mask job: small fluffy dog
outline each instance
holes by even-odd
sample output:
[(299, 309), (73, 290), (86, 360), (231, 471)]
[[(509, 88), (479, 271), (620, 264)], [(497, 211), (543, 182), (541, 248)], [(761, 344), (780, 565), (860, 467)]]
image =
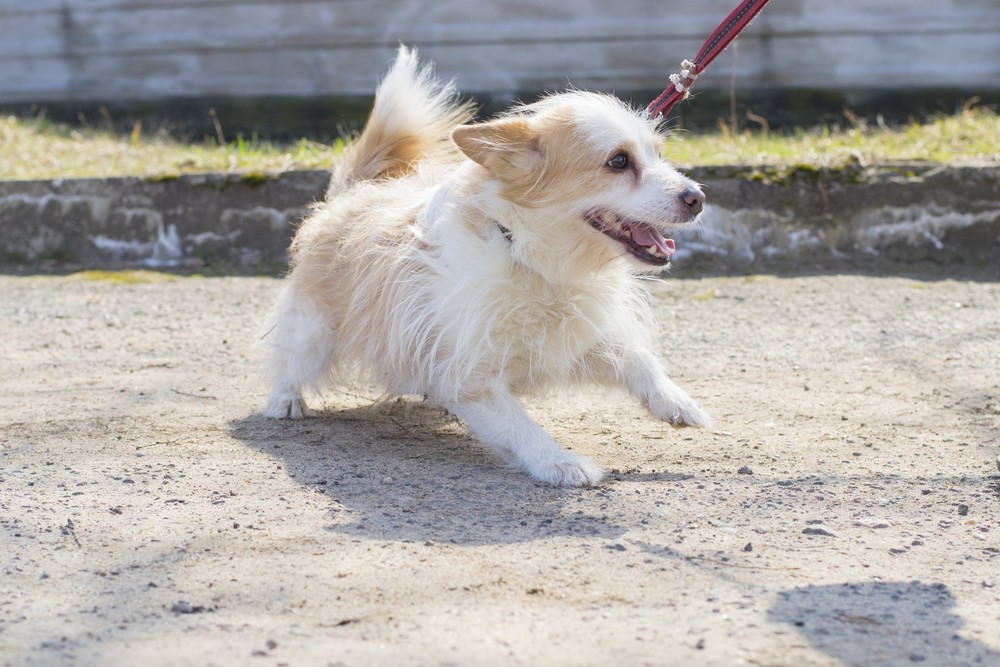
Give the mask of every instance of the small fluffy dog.
[(603, 474), (589, 459), (564, 450), (526, 414), (515, 396), (583, 380), (625, 388), (662, 421), (704, 427), (710, 420), (693, 399), (669, 379), (654, 352), (651, 300), (638, 277), (663, 271), (676, 247), (664, 230), (697, 223), (705, 198), (698, 186), (662, 161), (656, 120), (611, 96), (577, 91), (555, 94), (484, 123), (471, 124), (472, 106), (459, 102), (453, 84), (437, 82), (429, 66), (420, 66), (414, 52), (402, 47), (392, 68), (377, 89), (374, 106), (361, 136), (349, 146), (333, 174), (327, 197), (302, 224), (291, 246), (292, 268), (272, 316), (272, 389), (265, 412), (268, 417), (298, 419), (309, 414), (301, 393), (334, 382), (375, 381), (394, 394), (422, 394), (446, 407), (497, 454), (538, 480), (555, 485), (591, 485)]

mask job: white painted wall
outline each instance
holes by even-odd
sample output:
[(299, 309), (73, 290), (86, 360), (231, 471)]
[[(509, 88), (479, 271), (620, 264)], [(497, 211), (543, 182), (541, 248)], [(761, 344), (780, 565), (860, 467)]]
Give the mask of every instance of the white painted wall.
[[(137, 99), (183, 96), (337, 95), (370, 93), (399, 41), (419, 46), (446, 77), (456, 77), (463, 91), (500, 94), (564, 87), (567, 82), (596, 90), (660, 89), (681, 58), (692, 57), (704, 38), (735, 4), (735, 0), (27, 0), (0, 0), (0, 103)], [(817, 0), (775, 0), (699, 83), (699, 88), (726, 87), (735, 72), (744, 91), (752, 86), (830, 88), (901, 88), (955, 87), (967, 91), (1000, 89), (1000, 0), (844, 0), (834, 3)]]

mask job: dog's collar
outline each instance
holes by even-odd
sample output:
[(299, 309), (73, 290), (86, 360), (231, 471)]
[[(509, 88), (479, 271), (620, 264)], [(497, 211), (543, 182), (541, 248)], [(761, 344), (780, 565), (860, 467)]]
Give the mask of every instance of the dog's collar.
[(509, 243), (513, 244), (513, 238), (511, 230), (505, 227), (496, 220), (496, 224), (501, 233), (507, 241)]

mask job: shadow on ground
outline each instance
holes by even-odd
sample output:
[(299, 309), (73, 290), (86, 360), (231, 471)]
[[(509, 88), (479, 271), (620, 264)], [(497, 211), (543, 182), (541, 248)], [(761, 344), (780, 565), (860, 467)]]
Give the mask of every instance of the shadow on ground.
[(877, 582), (803, 587), (781, 592), (768, 614), (769, 621), (791, 625), (817, 649), (851, 666), (878, 665), (884, 667), (925, 665), (1000, 665), (1000, 653), (981, 643), (958, 635), (964, 621), (953, 611), (957, 601), (946, 585), (912, 582)]
[(362, 407), (323, 411), (313, 418), (300, 421), (274, 421), (255, 415), (231, 423), (232, 435), (247, 446), (280, 460), (287, 474), (298, 483), (325, 494), (336, 503), (328, 530), (376, 539), (443, 542), (465, 545), (511, 543), (556, 536), (583, 535), (615, 540), (626, 529), (589, 510), (601, 503), (587, 502), (591, 494), (606, 494), (607, 490), (553, 488), (533, 480), (493, 458), (447, 412), (429, 405), (400, 399)]

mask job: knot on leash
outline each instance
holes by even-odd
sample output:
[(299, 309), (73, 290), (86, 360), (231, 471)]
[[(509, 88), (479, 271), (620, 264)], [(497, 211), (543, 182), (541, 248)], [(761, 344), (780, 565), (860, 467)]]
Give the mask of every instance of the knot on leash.
[(695, 82), (699, 75), (694, 73), (697, 68), (696, 64), (686, 59), (682, 61), (680, 70), (669, 75), (669, 79), (674, 85), (675, 90), (680, 93), (684, 93), (685, 99), (689, 94), (690, 88)]

